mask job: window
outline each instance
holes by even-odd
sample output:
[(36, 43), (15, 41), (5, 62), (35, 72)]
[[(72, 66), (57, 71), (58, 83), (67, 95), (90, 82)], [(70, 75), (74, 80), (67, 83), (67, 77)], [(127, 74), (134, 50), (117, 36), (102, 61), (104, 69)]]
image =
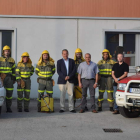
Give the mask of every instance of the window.
[(107, 32), (105, 33), (106, 39), (106, 47), (110, 52), (112, 56), (112, 59), (116, 61), (117, 61), (117, 54), (119, 53), (123, 53), (124, 55), (124, 61), (130, 66), (134, 66), (136, 65), (135, 60), (135, 35), (137, 34), (133, 33), (127, 33), (129, 32), (125, 33), (126, 32), (122, 33), (118, 33), (120, 32), (115, 33), (111, 32)]

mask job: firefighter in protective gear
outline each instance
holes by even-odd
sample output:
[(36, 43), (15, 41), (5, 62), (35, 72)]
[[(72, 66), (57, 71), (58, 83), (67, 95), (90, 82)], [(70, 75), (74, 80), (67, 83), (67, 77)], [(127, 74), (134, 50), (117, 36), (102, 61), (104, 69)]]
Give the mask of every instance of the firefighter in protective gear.
[(113, 111), (114, 100), (113, 97), (113, 85), (112, 72), (112, 68), (115, 63), (115, 61), (111, 60), (112, 56), (111, 56), (109, 51), (106, 49), (104, 49), (102, 53), (102, 57), (103, 59), (98, 62), (99, 74), (100, 79), (99, 80), (99, 90), (98, 105), (98, 111), (102, 111), (102, 103), (104, 99), (103, 96), (106, 89), (108, 97), (108, 99), (107, 100), (109, 104), (110, 108), (110, 111)]
[(50, 56), (49, 52), (46, 50), (45, 49), (42, 53), (40, 58), (36, 67), (35, 72), (39, 77), (38, 76), (37, 82), (39, 83), (38, 92), (38, 112), (42, 111), (41, 110), (41, 98), (40, 94), (43, 95), (44, 95), (45, 89), (47, 94), (50, 98), (52, 98), (53, 90), (53, 85), (52, 76), (54, 75), (55, 71), (55, 66), (54, 61)]
[(13, 83), (14, 84), (16, 79), (15, 76), (15, 62), (13, 58), (11, 58), (11, 51), (10, 47), (6, 45), (6, 46), (3, 47), (2, 56), (1, 58), (0, 56), (0, 75), (3, 81), (3, 84), (6, 90), (6, 104), (7, 112), (12, 112), (11, 108), (12, 102), (13, 87)]
[[(82, 89), (79, 88), (78, 79), (78, 74), (77, 72), (75, 76), (74, 91), (74, 105), (75, 107), (76, 99), (81, 98), (82, 98)], [(84, 57), (83, 59), (83, 54), (81, 49), (79, 48), (78, 47), (75, 51), (74, 59), (76, 67), (76, 72), (78, 68), (78, 67), (80, 64), (81, 63), (85, 61)], [(77, 92), (81, 94), (81, 97), (76, 95)], [(85, 108), (86, 111), (88, 111), (87, 105)]]
[[(17, 95), (18, 93), (17, 104), (18, 112), (22, 112), (22, 103), (24, 99), (24, 110), (25, 112), (29, 112), (29, 108), (30, 96), (31, 85), (31, 81), (30, 77), (33, 75), (34, 71), (34, 67), (32, 66), (32, 62), (30, 58), (29, 59), (29, 54), (26, 52), (24, 52), (21, 57), (21, 60), (18, 62), (16, 70), (16, 74), (17, 86), (18, 84), (17, 89)], [(23, 96), (24, 93), (24, 98)]]

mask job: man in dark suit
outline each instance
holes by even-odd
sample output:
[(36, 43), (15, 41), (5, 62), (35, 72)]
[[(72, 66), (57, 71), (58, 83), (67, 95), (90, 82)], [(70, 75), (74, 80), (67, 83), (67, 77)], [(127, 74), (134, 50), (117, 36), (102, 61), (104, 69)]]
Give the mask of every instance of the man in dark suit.
[(57, 61), (57, 72), (59, 76), (58, 79), (58, 83), (61, 95), (60, 93), (60, 111), (58, 112), (63, 113), (65, 110), (65, 98), (66, 92), (68, 93), (69, 107), (69, 111), (73, 113), (76, 113), (75, 109), (74, 111), (73, 95), (74, 82), (75, 78), (76, 68), (75, 63), (73, 59), (68, 58), (68, 50), (64, 49), (63, 51), (62, 49), (62, 54), (63, 58)]

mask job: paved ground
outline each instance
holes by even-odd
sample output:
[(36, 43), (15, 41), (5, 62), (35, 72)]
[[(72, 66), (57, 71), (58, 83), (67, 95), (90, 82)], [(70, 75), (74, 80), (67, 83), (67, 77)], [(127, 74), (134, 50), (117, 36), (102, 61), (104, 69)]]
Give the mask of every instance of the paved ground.
[[(124, 117), (120, 115), (113, 115), (109, 110), (108, 112), (108, 107), (107, 103), (104, 103), (104, 111), (100, 113), (96, 114), (91, 113), (90, 111), (82, 114), (78, 113), (74, 114), (67, 111), (65, 113), (61, 114), (57, 111), (59, 111), (59, 102), (55, 100), (55, 113), (38, 113), (36, 109), (36, 101), (32, 100), (30, 104), (30, 111), (29, 113), (21, 112), (23, 113), (18, 113), (16, 109), (16, 101), (13, 101), (13, 105), (12, 107), (13, 113), (5, 113), (5, 107), (3, 107), (2, 113), (0, 119), (0, 140), (55, 140), (123, 140), (139, 140), (140, 138), (140, 118), (129, 119)], [(102, 128), (119, 128), (123, 130), (123, 133), (105, 133)], [(79, 111), (79, 109), (76, 110)]]

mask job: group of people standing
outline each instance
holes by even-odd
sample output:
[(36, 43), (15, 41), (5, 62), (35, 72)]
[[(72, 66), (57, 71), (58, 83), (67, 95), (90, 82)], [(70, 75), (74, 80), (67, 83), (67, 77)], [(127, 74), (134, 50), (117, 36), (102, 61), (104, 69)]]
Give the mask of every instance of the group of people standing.
[[(102, 111), (102, 104), (104, 99), (103, 96), (106, 89), (108, 97), (107, 99), (110, 107), (110, 111), (113, 111), (113, 114), (118, 114), (119, 112), (116, 103), (114, 109), (114, 104), (113, 91), (117, 90), (117, 85), (121, 79), (126, 78), (129, 71), (129, 67), (123, 60), (123, 54), (119, 53), (117, 57), (118, 62), (113, 61), (111, 57), (110, 53), (107, 49), (103, 50), (102, 55), (102, 59), (97, 64), (91, 61), (91, 54), (86, 53), (84, 59), (82, 51), (80, 48), (76, 48), (74, 59), (69, 58), (69, 53), (67, 49), (62, 50), (62, 56), (63, 58), (57, 61), (57, 65), (58, 81), (57, 83), (59, 87), (60, 93), (60, 113), (65, 112), (65, 98), (66, 92), (68, 93), (69, 111), (76, 114), (75, 107), (75, 96), (74, 87), (79, 86), (82, 93), (81, 100), (81, 109), (79, 113), (83, 113), (88, 110), (87, 105), (87, 89), (89, 88), (91, 107), (92, 113), (98, 113), (98, 111)], [(27, 52), (24, 52), (21, 57), (21, 59), (16, 66), (13, 58), (11, 58), (11, 52), (10, 47), (6, 45), (3, 49), (2, 57), (0, 57), (0, 76), (3, 82), (4, 86), (6, 90), (6, 104), (7, 112), (12, 112), (11, 107), (12, 102), (13, 84), (17, 81), (17, 94), (18, 92), (17, 103), (18, 111), (22, 113), (22, 105), (24, 100), (24, 111), (29, 112), (30, 93), (31, 87), (31, 82), (30, 78), (34, 72), (34, 67), (32, 66), (32, 62)], [(53, 97), (53, 91), (54, 81), (52, 78), (56, 70), (54, 60), (50, 56), (48, 51), (44, 50), (42, 53), (40, 58), (35, 68), (35, 72), (38, 76), (37, 80), (38, 84), (38, 112), (42, 111), (41, 110), (41, 98), (45, 91), (49, 97)], [(95, 89), (99, 86), (99, 95), (97, 104), (98, 108), (96, 111), (95, 94)], [(113, 84), (115, 89), (113, 90)], [(114, 85), (113, 83), (114, 78)]]

